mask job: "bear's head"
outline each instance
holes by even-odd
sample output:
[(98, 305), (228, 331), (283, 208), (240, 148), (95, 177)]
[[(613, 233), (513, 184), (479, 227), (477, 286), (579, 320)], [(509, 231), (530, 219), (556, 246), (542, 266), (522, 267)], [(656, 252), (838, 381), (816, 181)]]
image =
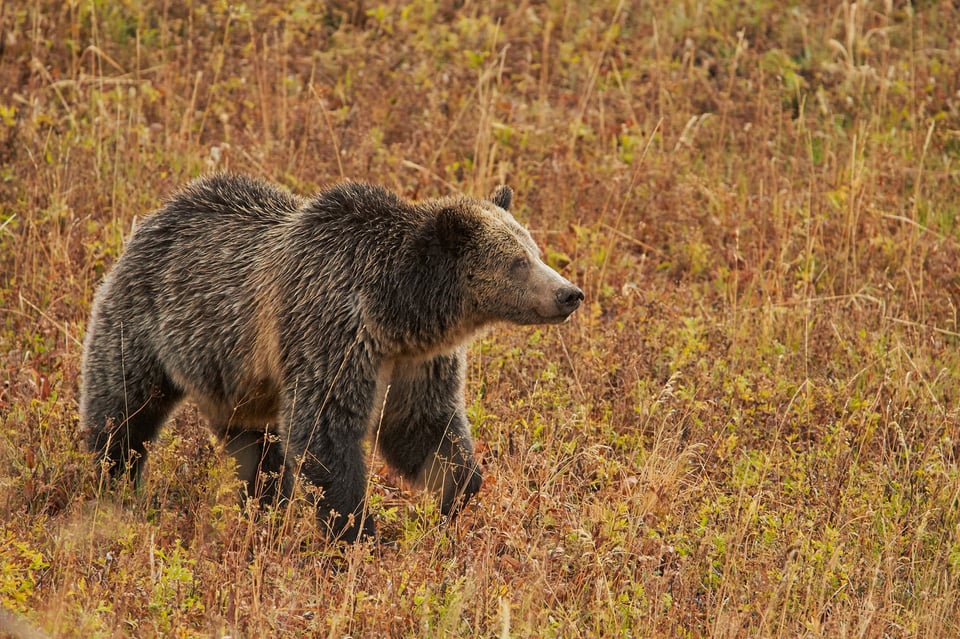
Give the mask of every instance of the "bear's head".
[(565, 321), (579, 306), (584, 297), (583, 292), (543, 262), (540, 251), (527, 230), (508, 212), (512, 201), (512, 190), (502, 185), (486, 200), (463, 198), (436, 201), (428, 234), (432, 251), (439, 252), (454, 260), (461, 285), (464, 312), (478, 325), (502, 321), (520, 324), (560, 323)]

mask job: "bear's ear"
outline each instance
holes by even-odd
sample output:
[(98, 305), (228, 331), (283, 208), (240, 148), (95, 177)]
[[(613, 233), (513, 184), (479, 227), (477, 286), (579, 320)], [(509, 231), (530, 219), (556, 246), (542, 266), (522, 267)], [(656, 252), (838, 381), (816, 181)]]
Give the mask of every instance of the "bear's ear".
[(512, 202), (513, 192), (509, 186), (503, 185), (499, 185), (488, 199), (496, 205), (505, 210), (509, 210)]

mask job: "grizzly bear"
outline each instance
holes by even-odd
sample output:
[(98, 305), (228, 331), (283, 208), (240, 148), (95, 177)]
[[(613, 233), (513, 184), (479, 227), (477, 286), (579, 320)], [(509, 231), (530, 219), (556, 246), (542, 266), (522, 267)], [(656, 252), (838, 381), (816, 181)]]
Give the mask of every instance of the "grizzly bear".
[(83, 351), (80, 417), (89, 447), (114, 476), (137, 476), (149, 443), (181, 399), (192, 398), (233, 456), (249, 493), (266, 498), (291, 498), (296, 476), (321, 490), (312, 491), (319, 517), (331, 536), (350, 541), (376, 534), (374, 524), (363, 508), (367, 477), (363, 441), (372, 432), (383, 457), (399, 474), (439, 493), (442, 513), (451, 516), (480, 488), (481, 480), (465, 410), (465, 346), (478, 331), (497, 322), (524, 324), (564, 322), (581, 303), (583, 292), (543, 263), (530, 235), (509, 213), (513, 191), (500, 186), (489, 199), (447, 197), (412, 203), (383, 188), (361, 183), (343, 183), (308, 199), (250, 177), (222, 174), (195, 180), (138, 224), (124, 251), (96, 293)]

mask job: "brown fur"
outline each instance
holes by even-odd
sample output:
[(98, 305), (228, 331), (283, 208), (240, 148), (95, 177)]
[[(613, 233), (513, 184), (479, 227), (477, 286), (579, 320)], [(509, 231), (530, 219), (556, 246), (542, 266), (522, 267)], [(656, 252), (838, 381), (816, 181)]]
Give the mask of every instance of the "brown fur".
[(440, 493), (442, 512), (453, 515), (481, 484), (464, 404), (465, 343), (478, 331), (501, 320), (522, 324), (564, 321), (583, 299), (581, 291), (544, 265), (529, 234), (507, 211), (513, 194), (503, 186), (488, 200), (452, 197), (414, 204), (379, 187), (347, 183), (304, 200), (268, 184), (238, 176), (220, 175), (193, 182), (140, 225), (96, 296), (84, 349), (81, 418), (92, 450), (113, 464), (113, 473), (137, 472), (146, 446), (182, 398), (193, 398), (236, 459), (241, 476), (255, 494), (290, 497), (295, 474), (322, 488), (317, 513), (334, 534), (350, 540), (375, 532), (372, 521), (363, 515), (366, 472), (362, 441), (374, 427), (383, 456), (402, 474)]

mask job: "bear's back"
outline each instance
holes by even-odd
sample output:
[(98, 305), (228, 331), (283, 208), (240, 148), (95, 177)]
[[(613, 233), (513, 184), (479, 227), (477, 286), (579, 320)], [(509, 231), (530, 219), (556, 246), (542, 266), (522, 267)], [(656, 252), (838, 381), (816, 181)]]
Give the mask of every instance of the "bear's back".
[(208, 290), (210, 285), (236, 282), (248, 276), (257, 262), (270, 259), (265, 250), (273, 244), (287, 221), (295, 217), (304, 201), (279, 187), (241, 175), (217, 174), (195, 180), (168, 199), (160, 208), (137, 223), (125, 249), (112, 274), (113, 278), (146, 280), (137, 287), (155, 289), (158, 295), (176, 296), (193, 289)]
[(277, 223), (287, 219), (301, 207), (304, 200), (281, 188), (272, 184), (241, 175), (222, 173), (201, 178), (192, 182), (166, 202), (161, 211), (166, 218), (176, 217), (181, 224), (195, 218), (203, 222), (241, 223), (248, 222), (252, 224)]
[[(120, 258), (106, 279), (103, 287), (101, 311), (129, 323), (135, 321), (144, 333), (157, 332), (171, 336), (167, 343), (188, 352), (200, 344), (177, 344), (177, 339), (193, 336), (208, 340), (215, 335), (225, 350), (238, 341), (260, 305), (271, 302), (266, 296), (271, 280), (270, 270), (277, 259), (279, 238), (304, 201), (277, 186), (239, 175), (217, 174), (195, 180), (167, 200), (160, 209), (143, 218), (136, 226)], [(113, 289), (124, 292), (113, 295), (106, 292)]]
[(382, 248), (386, 245), (393, 249), (398, 248), (393, 240), (407, 236), (423, 218), (423, 211), (382, 186), (359, 182), (346, 181), (325, 189), (304, 202), (298, 216), (305, 230), (335, 238), (346, 237), (353, 243), (362, 246), (369, 244), (368, 248)]

